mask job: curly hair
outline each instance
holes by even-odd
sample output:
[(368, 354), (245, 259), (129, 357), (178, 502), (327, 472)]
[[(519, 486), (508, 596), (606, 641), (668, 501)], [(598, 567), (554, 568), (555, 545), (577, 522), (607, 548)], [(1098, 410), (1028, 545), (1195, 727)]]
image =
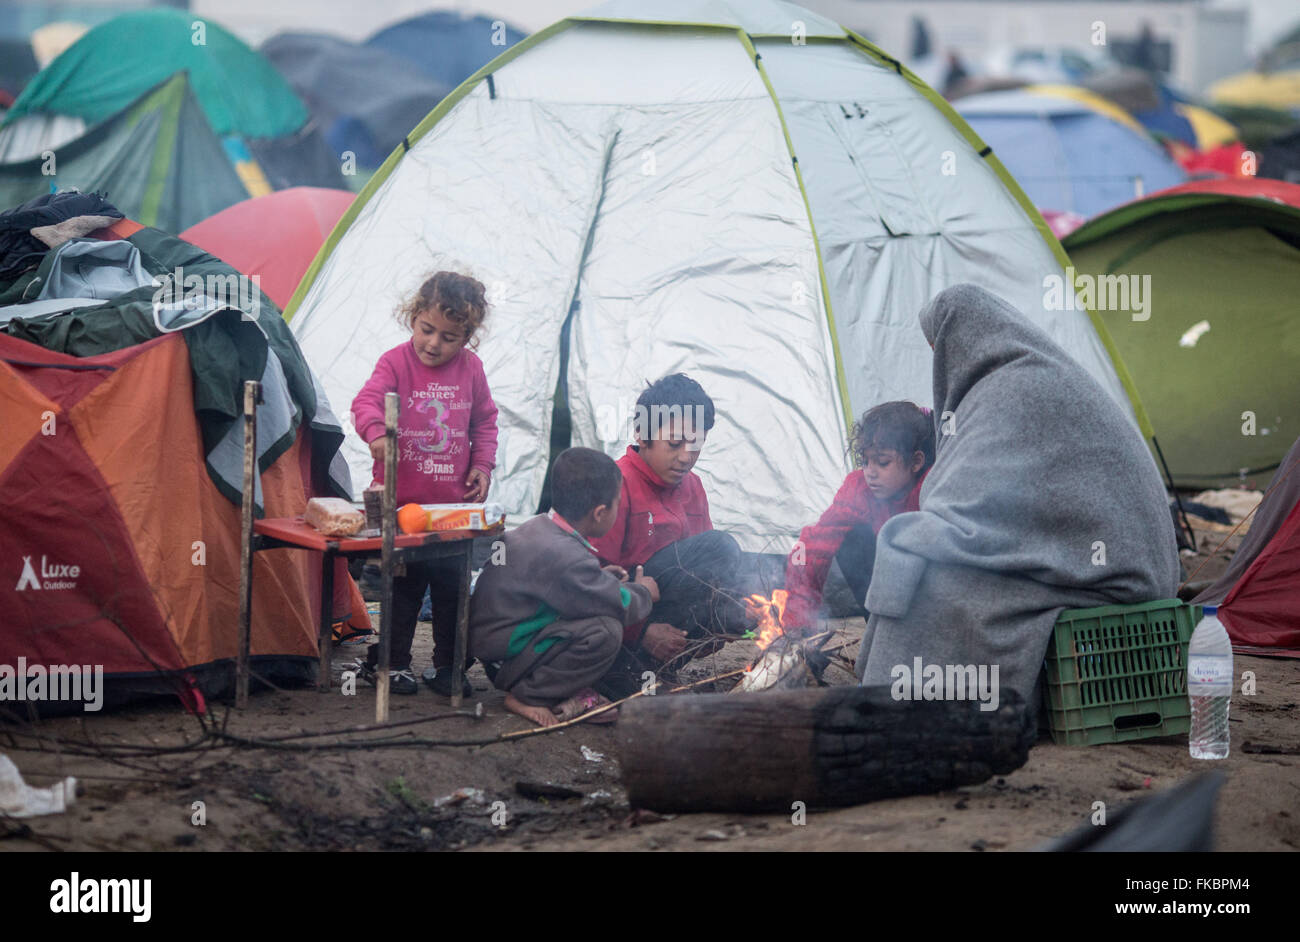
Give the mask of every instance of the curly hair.
[(928, 469), (935, 462), (935, 434), (930, 412), (908, 401), (893, 401), (878, 405), (864, 413), (859, 421), (854, 424), (849, 437), (849, 451), (856, 468), (866, 466), (866, 452), (872, 449), (888, 449), (898, 452), (906, 460), (919, 450), (926, 457), (922, 470)]
[(481, 328), (487, 313), (486, 288), (475, 278), (449, 271), (440, 271), (426, 278), (416, 293), (396, 310), (397, 319), (409, 330), (414, 330), (414, 323), (419, 314), (436, 309), (452, 322), (463, 327), (466, 332), (466, 346), (473, 351), (477, 346), (477, 333)]

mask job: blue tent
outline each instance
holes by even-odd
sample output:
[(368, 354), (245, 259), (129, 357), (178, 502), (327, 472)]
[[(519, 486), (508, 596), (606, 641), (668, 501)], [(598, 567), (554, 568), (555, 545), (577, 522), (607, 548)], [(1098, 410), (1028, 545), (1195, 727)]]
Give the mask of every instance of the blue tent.
[(1157, 80), (1149, 72), (1131, 67), (1121, 67), (1100, 71), (1084, 78), (1081, 83), (1087, 89), (1106, 98), (1127, 111), (1149, 131), (1156, 135), (1176, 140), (1192, 148), (1199, 146), (1195, 129), (1191, 121), (1179, 110), (1178, 106), (1194, 104), (1190, 99)]
[(1164, 85), (1156, 85), (1156, 91), (1160, 102), (1158, 108), (1134, 112), (1134, 117), (1152, 132), (1177, 140), (1190, 147), (1195, 148), (1199, 146), (1195, 130), (1191, 122), (1174, 107), (1179, 103), (1191, 103)]
[(372, 169), (380, 165), (414, 127), (426, 116), (452, 88), (431, 78), (406, 59), (378, 47), (359, 44), (328, 35), (311, 33), (280, 33), (270, 39), (259, 50), (280, 71), (311, 110), (334, 153), (352, 152), (359, 167)]
[(1186, 174), (1133, 119), (1113, 105), (1105, 112), (1083, 99), (1089, 94), (1078, 89), (1079, 98), (1029, 88), (980, 94), (956, 100), (953, 105), (994, 152), (1039, 209), (1068, 211), (1091, 217), (1139, 196), (1186, 182)]
[(366, 40), (365, 45), (384, 49), (413, 63), (428, 76), (453, 89), (488, 62), (525, 37), (525, 33), (501, 21), (483, 16), (465, 16), (452, 12), (434, 12), (410, 18), (379, 31)]

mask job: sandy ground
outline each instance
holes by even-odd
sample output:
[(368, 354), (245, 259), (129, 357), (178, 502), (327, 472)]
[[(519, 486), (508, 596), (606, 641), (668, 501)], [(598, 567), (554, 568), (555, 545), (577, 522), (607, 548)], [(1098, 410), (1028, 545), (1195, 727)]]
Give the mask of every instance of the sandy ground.
[[(345, 751), (305, 749), (309, 744), (362, 738), (363, 734), (288, 740), (299, 749), (207, 747), (161, 755), (95, 755), (126, 744), (166, 747), (197, 739), (201, 727), (169, 698), (105, 714), (44, 720), (21, 735), (10, 735), (13, 724), (0, 725), (0, 744), (31, 784), (43, 785), (69, 774), (80, 777), (79, 801), (64, 815), (0, 823), (0, 849), (151, 850), (537, 849), (1029, 850), (1086, 822), (1097, 800), (1112, 811), (1138, 796), (1172, 786), (1206, 765), (1189, 758), (1185, 738), (1069, 749), (1041, 740), (1022, 769), (978, 786), (818, 813), (797, 826), (788, 815), (659, 815), (627, 807), (611, 728), (579, 726), (510, 743), (475, 748), (413, 745)], [(1217, 845), (1221, 850), (1300, 850), (1300, 661), (1237, 657), (1237, 673), (1255, 671), (1257, 695), (1233, 697), (1231, 758), (1217, 765), (1229, 774), (1218, 804)], [(232, 734), (260, 739), (351, 727), (373, 721), (374, 692), (362, 683), (353, 697), (307, 689), (257, 693), (243, 714), (215, 706), (215, 718)], [(452, 714), (447, 701), (424, 689), (414, 697), (393, 697), (392, 721), (423, 720), (388, 732), (399, 743), (422, 738), (469, 740), (530, 727), (503, 709), (502, 698), (477, 667), (470, 675), (484, 715)], [(745, 665), (755, 648), (739, 642), (682, 672), (686, 682)], [(862, 628), (860, 618), (835, 621), (850, 657)], [(430, 639), (423, 625), (415, 648), (417, 669), (428, 663)], [(832, 665), (825, 678), (832, 683), (850, 683), (848, 672)], [(1250, 753), (1247, 744), (1276, 747), (1282, 752)], [(540, 794), (539, 786), (560, 787), (558, 795)], [(207, 823), (195, 824), (199, 801)]]

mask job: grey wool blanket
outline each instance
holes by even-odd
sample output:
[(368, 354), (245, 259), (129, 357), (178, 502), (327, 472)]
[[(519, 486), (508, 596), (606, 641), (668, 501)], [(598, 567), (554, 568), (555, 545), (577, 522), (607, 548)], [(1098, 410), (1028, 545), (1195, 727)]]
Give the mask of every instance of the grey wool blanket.
[(923, 666), (996, 665), (1000, 690), (1015, 689), (1031, 704), (1053, 625), (1062, 609), (1166, 599), (1175, 594), (1179, 569), (1175, 537), (1158, 468), (1135, 426), (1096, 381), (1060, 347), (1000, 298), (970, 284), (941, 291), (919, 315), (921, 328), (934, 350), (933, 383), (937, 437), (936, 461), (922, 488), (919, 511), (893, 517), (881, 528), (866, 606), (870, 613), (856, 668), (863, 684), (892, 684), (897, 664), (913, 672), (918, 656)]

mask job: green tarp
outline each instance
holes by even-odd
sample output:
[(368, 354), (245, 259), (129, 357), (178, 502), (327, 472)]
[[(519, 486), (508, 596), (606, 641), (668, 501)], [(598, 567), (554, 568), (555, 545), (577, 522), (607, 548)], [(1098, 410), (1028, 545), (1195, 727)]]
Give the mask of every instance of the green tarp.
[(217, 135), (207, 122), (183, 74), (172, 77), (84, 135), (51, 151), (52, 156), (0, 165), (0, 206), (15, 206), (55, 188), (99, 192), (130, 219), (171, 232), (179, 232), (248, 196)]
[(285, 80), (266, 59), (216, 23), (179, 10), (151, 9), (123, 14), (91, 30), (32, 79), (4, 118), (6, 125), (27, 114), (76, 115), (91, 125), (119, 112), (146, 91), (178, 72), (187, 71), (197, 98), (213, 130), (221, 137), (233, 134), (249, 138), (279, 137), (297, 131), (308, 119), (308, 111)]
[[(181, 331), (189, 350), (195, 408), (212, 478), (225, 497), (239, 503), (239, 448), (219, 447), (230, 438), (242, 416), (242, 391), (245, 380), (262, 380), (268, 401), (259, 412), (259, 463), (263, 471), (291, 446), (300, 424), (307, 422), (312, 436), (312, 482), (318, 493), (350, 496), (342, 459), (334, 460), (344, 434), (328, 406), (318, 395), (315, 380), (278, 308), (261, 292), (246, 286), (235, 288), (241, 277), (232, 267), (194, 245), (150, 227), (127, 238), (140, 250), (142, 266), (157, 279), (178, 278), (177, 295), (201, 291), (190, 286), (191, 278), (221, 291), (220, 302), (227, 307)], [(142, 343), (161, 335), (154, 312), (158, 289), (148, 284), (99, 305), (80, 308), (56, 316), (14, 317), (0, 331), (50, 350), (87, 358)], [(32, 270), (10, 283), (0, 282), (0, 305), (22, 295), (22, 286), (38, 273)], [(276, 439), (268, 415), (289, 414), (288, 428)], [(272, 355), (279, 365), (270, 373), (278, 382), (268, 385), (267, 363)], [(288, 397), (277, 409), (269, 399), (281, 391)]]

